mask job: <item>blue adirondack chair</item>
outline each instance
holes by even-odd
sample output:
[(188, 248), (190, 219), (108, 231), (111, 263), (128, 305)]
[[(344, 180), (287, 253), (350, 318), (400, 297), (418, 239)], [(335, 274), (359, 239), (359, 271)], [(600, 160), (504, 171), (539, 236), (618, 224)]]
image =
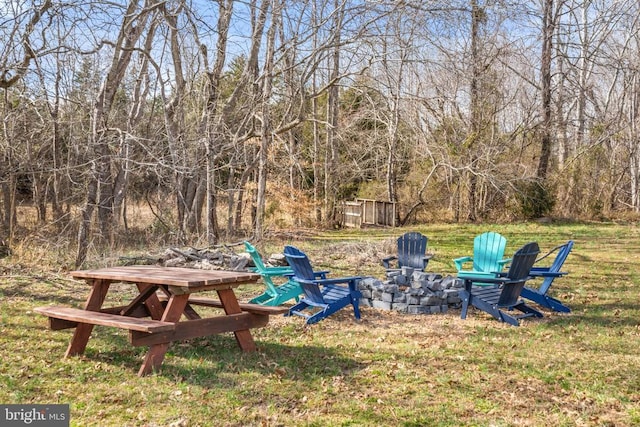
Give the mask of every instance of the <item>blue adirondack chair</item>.
[[(357, 282), (362, 278), (357, 276), (327, 279), (325, 272), (314, 272), (307, 255), (294, 246), (285, 246), (284, 254), (294, 273), (292, 278), (301, 285), (305, 295), (298, 303), (291, 307), (286, 315), (296, 315), (306, 318), (306, 324), (312, 324), (318, 322), (350, 304), (353, 306), (355, 319), (360, 319), (359, 302), (362, 293), (357, 289)], [(345, 287), (339, 284), (348, 284)]]
[(260, 295), (255, 297), (248, 302), (268, 306), (277, 306), (295, 298), (295, 302), (299, 301), (299, 295), (303, 293), (302, 289), (298, 283), (289, 278), (287, 278), (285, 283), (278, 285), (272, 279), (278, 277), (284, 277), (293, 274), (293, 270), (289, 266), (268, 267), (265, 265), (259, 253), (253, 245), (245, 241), (244, 243), (246, 251), (248, 252), (255, 266), (251, 270), (261, 275), (262, 280), (267, 289)]
[[(492, 278), (484, 276), (473, 277), (469, 276), (464, 279), (465, 289), (459, 292), (462, 300), (462, 307), (461, 318), (465, 320), (469, 304), (488, 313), (497, 319), (515, 326), (519, 326), (519, 319), (532, 316), (543, 317), (542, 313), (535, 309), (525, 304), (520, 295), (526, 281), (532, 278), (529, 273), (540, 251), (537, 242), (530, 242), (521, 248), (514, 254), (508, 271)], [(494, 286), (473, 286), (477, 282), (482, 282)], [(524, 313), (519, 315), (514, 314), (514, 309)]]
[(382, 259), (382, 263), (386, 270), (392, 270), (391, 263), (395, 262), (397, 269), (404, 267), (410, 267), (422, 271), (425, 269), (432, 256), (426, 254), (428, 239), (427, 237), (418, 232), (408, 232), (401, 236), (397, 240), (397, 255), (387, 257)]
[(567, 313), (571, 311), (570, 308), (565, 305), (558, 300), (548, 295), (548, 292), (555, 278), (560, 277), (568, 273), (560, 271), (567, 257), (571, 251), (574, 243), (571, 239), (567, 243), (557, 246), (536, 261), (537, 263), (557, 251), (556, 257), (550, 267), (532, 267), (530, 274), (533, 277), (538, 277), (543, 278), (543, 281), (537, 289), (531, 287), (525, 286), (522, 291), (521, 296), (533, 301), (542, 306), (558, 312), (563, 312)]
[[(486, 232), (475, 237), (474, 242), (473, 256), (466, 256), (457, 258), (453, 260), (457, 270), (457, 277), (464, 279), (467, 277), (496, 277), (496, 273), (502, 271), (504, 267), (510, 260), (503, 258), (506, 246), (506, 238), (496, 232)], [(471, 269), (464, 269), (465, 264), (472, 262)]]

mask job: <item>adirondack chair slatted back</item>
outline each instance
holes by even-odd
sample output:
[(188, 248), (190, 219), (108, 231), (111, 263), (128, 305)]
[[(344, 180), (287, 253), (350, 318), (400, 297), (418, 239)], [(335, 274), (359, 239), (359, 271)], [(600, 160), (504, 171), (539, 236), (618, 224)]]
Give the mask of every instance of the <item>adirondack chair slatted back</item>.
[(305, 283), (305, 281), (313, 281), (315, 277), (313, 269), (307, 256), (297, 248), (292, 246), (285, 246), (284, 251), (284, 255), (292, 269), (294, 274), (293, 279), (296, 280), (304, 291), (306, 298), (314, 302), (321, 303), (325, 302), (319, 287), (313, 284)]
[[(562, 267), (566, 259), (571, 251), (574, 244), (574, 240), (571, 240), (557, 248), (553, 248), (559, 250), (554, 261), (550, 267), (548, 271), (552, 273), (558, 273)], [(538, 290), (539, 293), (546, 294), (548, 291), (553, 281), (554, 277), (546, 277), (542, 284), (540, 286)]]
[(530, 270), (535, 262), (537, 257), (540, 252), (537, 242), (530, 242), (519, 249), (514, 255), (512, 259), (511, 264), (506, 276), (511, 281), (516, 281), (516, 283), (512, 283), (504, 287), (497, 304), (500, 307), (509, 307), (514, 305), (518, 300), (523, 287), (526, 281), (529, 277)]
[(428, 238), (420, 233), (418, 232), (408, 232), (397, 239), (398, 255), (398, 261), (399, 267), (409, 267), (421, 269), (425, 266), (423, 262), (427, 247)]
[(245, 246), (245, 249), (250, 256), (256, 268), (256, 272), (261, 272), (266, 270), (266, 266), (265, 266), (261, 257), (255, 247), (248, 242), (244, 242)]
[(486, 232), (480, 235), (474, 237), (473, 263), (473, 270), (484, 272), (493, 272), (500, 271), (501, 268), (497, 262), (503, 258), (506, 246), (506, 238), (496, 232)]

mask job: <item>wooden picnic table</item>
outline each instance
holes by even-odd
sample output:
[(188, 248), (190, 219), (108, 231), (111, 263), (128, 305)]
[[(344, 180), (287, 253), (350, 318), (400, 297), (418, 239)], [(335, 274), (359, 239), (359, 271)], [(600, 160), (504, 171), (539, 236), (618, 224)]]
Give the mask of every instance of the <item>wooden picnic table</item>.
[[(82, 354), (85, 350), (94, 325), (118, 327), (129, 331), (129, 340), (133, 346), (150, 346), (138, 374), (143, 377), (160, 367), (171, 342), (233, 331), (239, 347), (246, 352), (255, 351), (256, 347), (250, 329), (267, 325), (269, 315), (285, 313), (287, 309), (283, 307), (267, 307), (255, 304), (239, 303), (233, 289), (242, 284), (254, 283), (260, 278), (258, 274), (234, 271), (202, 270), (173, 267), (141, 266), (123, 266), (71, 272), (72, 277), (84, 280), (92, 287), (83, 309), (57, 306), (39, 307), (36, 311), (49, 317), (49, 325), (52, 330), (76, 328), (64, 357)], [(114, 307), (103, 307), (110, 285), (115, 282), (131, 283), (136, 285), (138, 294), (127, 305)], [(205, 306), (222, 308), (225, 314), (202, 318), (192, 306)], [(215, 290), (219, 299), (196, 297), (192, 294)]]

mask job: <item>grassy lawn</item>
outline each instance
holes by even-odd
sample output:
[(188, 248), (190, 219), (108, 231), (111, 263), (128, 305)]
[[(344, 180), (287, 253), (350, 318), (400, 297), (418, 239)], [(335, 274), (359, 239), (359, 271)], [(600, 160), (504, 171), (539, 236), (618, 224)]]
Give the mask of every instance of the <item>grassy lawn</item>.
[[(0, 403), (70, 403), (72, 425), (83, 426), (447, 426), (640, 426), (640, 319), (638, 314), (640, 230), (635, 224), (520, 224), (516, 225), (434, 225), (412, 228), (429, 236), (429, 251), (435, 254), (427, 270), (453, 275), (453, 257), (469, 255), (473, 236), (491, 229), (506, 235), (508, 256), (527, 241), (537, 240), (543, 252), (571, 238), (577, 242), (564, 267), (571, 274), (555, 281), (551, 294), (567, 303), (574, 310), (569, 315), (544, 311), (545, 318), (524, 320), (519, 328), (505, 325), (472, 308), (466, 321), (459, 318), (459, 308), (443, 314), (413, 316), (362, 307), (362, 322), (355, 322), (350, 308), (308, 328), (300, 318), (273, 317), (267, 327), (253, 331), (259, 351), (243, 355), (230, 334), (172, 344), (160, 372), (140, 379), (136, 375), (146, 348), (131, 347), (125, 331), (96, 326), (84, 357), (62, 358), (72, 332), (48, 330), (46, 318), (31, 311), (36, 306), (54, 304), (82, 306), (88, 290), (83, 282), (71, 280), (62, 265), (46, 267), (54, 262), (26, 262), (15, 257), (0, 260)], [(306, 252), (316, 268), (332, 270), (331, 276), (359, 274), (384, 277), (379, 259), (393, 251), (393, 240), (407, 229), (364, 230), (296, 233), (259, 244), (262, 254), (281, 251), (284, 244), (294, 244)], [(260, 292), (259, 286), (246, 286), (239, 291), (244, 300)], [(111, 293), (125, 299), (130, 288), (122, 284), (120, 293)]]

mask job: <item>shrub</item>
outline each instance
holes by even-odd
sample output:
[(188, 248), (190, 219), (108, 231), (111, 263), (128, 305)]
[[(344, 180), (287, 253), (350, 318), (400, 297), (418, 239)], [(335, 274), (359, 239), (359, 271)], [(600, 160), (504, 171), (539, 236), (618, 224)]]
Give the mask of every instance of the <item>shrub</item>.
[(555, 203), (555, 192), (553, 186), (538, 179), (526, 180), (519, 183), (516, 187), (516, 193), (521, 213), (524, 219), (533, 219), (542, 217), (548, 214), (553, 210)]

